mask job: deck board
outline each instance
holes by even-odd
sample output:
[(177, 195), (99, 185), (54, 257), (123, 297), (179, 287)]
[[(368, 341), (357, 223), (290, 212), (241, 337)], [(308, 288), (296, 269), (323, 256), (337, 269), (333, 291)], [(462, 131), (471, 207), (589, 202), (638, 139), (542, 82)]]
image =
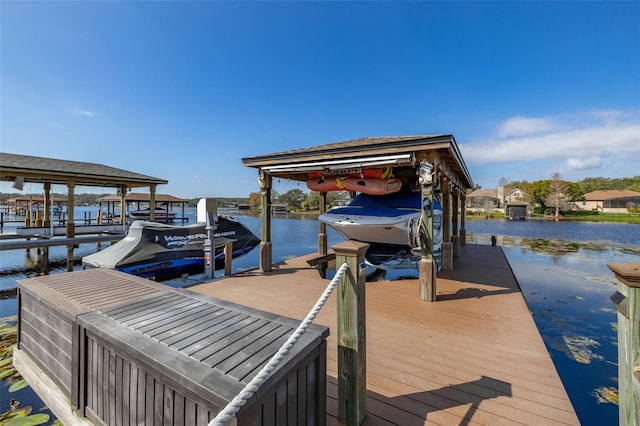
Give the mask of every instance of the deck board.
[[(367, 415), (363, 425), (401, 424), (406, 425), (431, 424), (580, 424), (507, 261), (499, 246), (462, 246), (460, 258), (455, 258), (455, 271), (442, 271), (438, 274), (437, 303), (419, 301), (419, 282), (414, 279), (366, 283), (367, 354)], [(314, 304), (328, 282), (306, 263), (310, 256), (287, 260), (266, 274), (254, 270), (197, 286), (191, 290), (252, 307), (301, 320)], [(336, 297), (332, 295), (315, 322), (330, 327), (331, 333), (327, 340), (327, 423), (337, 425), (337, 384)]]

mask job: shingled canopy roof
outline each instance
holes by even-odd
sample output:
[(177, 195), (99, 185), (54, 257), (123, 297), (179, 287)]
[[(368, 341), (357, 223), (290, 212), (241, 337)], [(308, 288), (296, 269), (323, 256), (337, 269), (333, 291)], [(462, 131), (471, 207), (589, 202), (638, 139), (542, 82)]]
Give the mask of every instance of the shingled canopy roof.
[(274, 153), (260, 156), (242, 158), (243, 164), (248, 167), (253, 167), (266, 172), (275, 177), (301, 181), (307, 181), (310, 171), (321, 170), (335, 166), (345, 167), (349, 166), (367, 168), (383, 165), (409, 169), (411, 173), (415, 173), (416, 162), (421, 161), (422, 155), (430, 151), (437, 151), (450, 168), (457, 176), (462, 185), (468, 188), (473, 187), (473, 182), (458, 148), (456, 141), (452, 135), (416, 135), (412, 136), (378, 137), (368, 137), (329, 144)]
[(25, 183), (40, 183), (49, 182), (53, 184), (66, 184), (72, 180), (76, 185), (85, 186), (110, 187), (120, 187), (124, 185), (129, 188), (154, 186), (169, 183), (166, 180), (99, 164), (14, 154), (6, 153), (0, 153), (0, 181), (14, 181), (18, 178), (22, 178)]

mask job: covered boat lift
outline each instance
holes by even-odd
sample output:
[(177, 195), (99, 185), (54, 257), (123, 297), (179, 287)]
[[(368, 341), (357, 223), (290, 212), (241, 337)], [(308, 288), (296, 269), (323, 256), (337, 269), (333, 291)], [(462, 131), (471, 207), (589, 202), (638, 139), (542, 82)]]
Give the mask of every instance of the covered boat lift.
[[(167, 211), (173, 211), (174, 204), (180, 206), (181, 210), (181, 216), (175, 219), (184, 222), (188, 220), (185, 216), (185, 206), (189, 201), (169, 194), (163, 194), (155, 193), (154, 198), (155, 205), (166, 206)], [(129, 211), (129, 205), (136, 205), (136, 209), (141, 209), (141, 206), (148, 206), (150, 210), (150, 214), (156, 212), (151, 207), (150, 199), (152, 194), (132, 192), (128, 192), (124, 197), (126, 208), (120, 211)], [(100, 216), (103, 214), (110, 216), (115, 215), (115, 211), (116, 205), (121, 206), (121, 197), (118, 195), (108, 195), (98, 199)], [(106, 212), (103, 211), (103, 206), (106, 206)]]
[[(125, 196), (130, 188), (150, 187), (149, 203), (153, 212), (155, 205), (156, 186), (169, 183), (166, 180), (100, 164), (5, 153), (0, 153), (0, 180), (12, 182), (15, 189), (22, 190), (25, 183), (35, 183), (42, 184), (44, 188), (44, 194), (43, 205), (48, 206), (52, 203), (51, 194), (51, 184), (67, 185), (67, 195), (68, 217), (66, 225), (66, 238), (75, 238), (74, 209), (74, 192), (76, 186), (85, 186), (117, 188), (120, 201), (121, 211), (125, 204)], [(70, 272), (73, 268), (73, 245), (68, 245), (67, 256), (67, 268)], [(48, 228), (51, 223), (51, 209), (44, 209), (43, 227)], [(120, 222), (124, 225), (124, 217)]]
[[(262, 197), (262, 238), (260, 258), (260, 268), (267, 273), (272, 267), (271, 218), (271, 194), (273, 177), (307, 182), (310, 173), (336, 174), (392, 166), (394, 176), (402, 181), (404, 185), (410, 185), (422, 191), (424, 232), (421, 236), (420, 287), (420, 299), (430, 301), (436, 301), (436, 277), (437, 267), (433, 258), (433, 224), (432, 215), (433, 197), (438, 193), (443, 209), (443, 219), (442, 270), (453, 270), (453, 257), (460, 255), (460, 245), (465, 243), (465, 206), (466, 190), (474, 185), (453, 135), (418, 135), (390, 137), (370, 137), (246, 158), (242, 159), (243, 165), (257, 169)], [(328, 254), (326, 224), (320, 223), (317, 254), (324, 256)], [(326, 192), (320, 192), (320, 214), (326, 211)]]

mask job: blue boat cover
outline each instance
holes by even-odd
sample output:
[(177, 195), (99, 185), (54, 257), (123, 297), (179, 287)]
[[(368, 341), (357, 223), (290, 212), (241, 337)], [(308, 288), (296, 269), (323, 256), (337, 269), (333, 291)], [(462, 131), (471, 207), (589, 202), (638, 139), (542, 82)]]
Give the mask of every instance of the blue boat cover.
[(385, 195), (372, 195), (359, 193), (348, 206), (333, 209), (327, 212), (327, 214), (340, 215), (358, 215), (382, 217), (396, 217), (419, 210), (421, 206), (420, 196), (421, 192), (404, 189), (399, 192)]

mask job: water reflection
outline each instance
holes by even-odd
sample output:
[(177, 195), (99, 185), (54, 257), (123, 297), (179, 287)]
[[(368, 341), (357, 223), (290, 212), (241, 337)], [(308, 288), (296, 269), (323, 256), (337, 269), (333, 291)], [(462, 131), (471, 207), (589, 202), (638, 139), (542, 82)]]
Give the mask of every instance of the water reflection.
[[(640, 255), (640, 246), (629, 244), (617, 243), (610, 241), (579, 241), (562, 238), (552, 238), (546, 239), (507, 235), (496, 236), (497, 245), (505, 247), (520, 247), (525, 253), (529, 250), (535, 252), (559, 257), (568, 254), (577, 253), (581, 250), (601, 252), (609, 251), (613, 247), (625, 253)], [(491, 234), (476, 234), (472, 233), (467, 235), (467, 241), (474, 244), (480, 244), (487, 245), (491, 244)]]
[(532, 238), (510, 237), (502, 240), (503, 248), (524, 295), (530, 310), (578, 415), (583, 425), (616, 424), (618, 419), (617, 394), (617, 313), (609, 298), (615, 290), (617, 284), (614, 276), (606, 265), (612, 263), (640, 262), (640, 247), (627, 245), (609, 245), (605, 242), (584, 241), (572, 241), (561, 239), (540, 240)]
[[(49, 248), (30, 248), (30, 249), (10, 251), (11, 256), (7, 256), (5, 260), (0, 262), (0, 276), (14, 275), (18, 274), (26, 277), (47, 274), (53, 269), (66, 269), (67, 262), (66, 255), (66, 247), (65, 249), (64, 256), (59, 252), (54, 251)], [(81, 258), (74, 252), (74, 264), (78, 266), (81, 262)], [(19, 252), (23, 252), (21, 261)]]

